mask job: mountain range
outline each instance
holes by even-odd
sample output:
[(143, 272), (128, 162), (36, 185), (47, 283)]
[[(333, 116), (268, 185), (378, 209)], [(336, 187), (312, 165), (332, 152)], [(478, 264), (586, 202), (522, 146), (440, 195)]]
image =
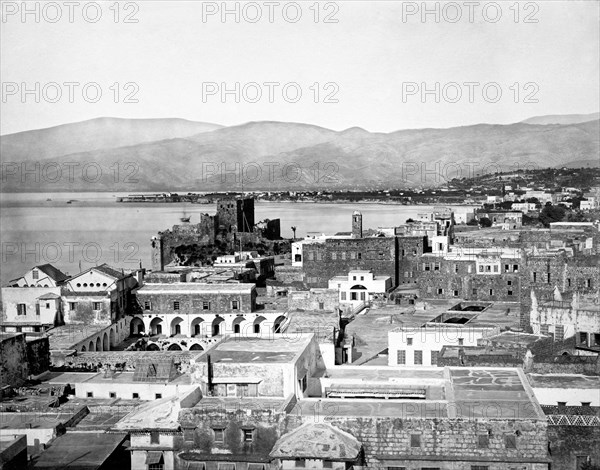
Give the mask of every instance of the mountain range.
[[(337, 131), (309, 124), (267, 121), (253, 122), (227, 127), (216, 124), (175, 119), (135, 119), (103, 118), (1, 136), (2, 192), (27, 191), (180, 191), (241, 190), (245, 190), (362, 189), (380, 187), (436, 186), (455, 176), (470, 177), (475, 172), (511, 171), (520, 168), (573, 167), (600, 166), (600, 122), (596, 113), (589, 115), (540, 116), (509, 125), (481, 124), (454, 128), (401, 130), (389, 133), (370, 132), (358, 127)], [(25, 167), (30, 174), (22, 174)]]

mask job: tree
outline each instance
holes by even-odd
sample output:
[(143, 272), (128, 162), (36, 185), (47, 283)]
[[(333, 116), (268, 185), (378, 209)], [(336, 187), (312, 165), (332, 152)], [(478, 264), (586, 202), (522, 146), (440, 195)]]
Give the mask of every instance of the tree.
[(491, 227), (492, 226), (492, 222), (489, 218), (485, 217), (483, 217), (479, 219), (479, 225), (483, 228)]
[(467, 225), (472, 226), (477, 226), (478, 224), (478, 223), (477, 219), (474, 218), (470, 220), (467, 223)]
[(539, 219), (545, 227), (549, 227), (551, 223), (555, 222), (559, 222), (563, 220), (566, 212), (565, 206), (554, 206), (550, 203), (547, 203), (542, 210), (540, 214)]

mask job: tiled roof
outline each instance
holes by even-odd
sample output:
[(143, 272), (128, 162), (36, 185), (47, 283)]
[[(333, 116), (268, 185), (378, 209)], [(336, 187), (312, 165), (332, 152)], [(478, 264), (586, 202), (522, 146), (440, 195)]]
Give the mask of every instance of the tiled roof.
[(56, 282), (59, 283), (65, 280), (69, 277), (61, 271), (56, 268), (50, 264), (41, 265), (34, 267), (40, 270), (45, 273), (45, 274)]

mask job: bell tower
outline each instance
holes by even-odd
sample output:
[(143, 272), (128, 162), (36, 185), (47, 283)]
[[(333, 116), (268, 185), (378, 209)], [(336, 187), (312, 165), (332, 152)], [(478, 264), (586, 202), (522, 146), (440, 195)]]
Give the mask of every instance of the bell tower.
[(355, 238), (362, 238), (362, 214), (355, 210), (352, 216), (352, 237)]

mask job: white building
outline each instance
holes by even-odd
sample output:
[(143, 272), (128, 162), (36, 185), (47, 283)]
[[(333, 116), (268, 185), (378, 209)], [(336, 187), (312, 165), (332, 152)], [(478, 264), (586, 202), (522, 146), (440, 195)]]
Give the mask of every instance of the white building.
[(437, 325), (427, 325), (419, 327), (399, 327), (388, 332), (388, 366), (437, 366), (439, 353), (444, 346), (477, 346), (478, 339), (498, 334), (498, 328), (489, 327), (462, 326), (443, 324)]
[(329, 289), (339, 289), (339, 300), (341, 305), (345, 304), (353, 307), (363, 302), (368, 303), (376, 298), (384, 295), (391, 289), (392, 285), (390, 276), (377, 276), (368, 270), (352, 270), (345, 276), (335, 276), (329, 280)]
[(540, 405), (557, 406), (591, 406), (596, 407), (600, 406), (600, 377), (596, 376), (588, 376), (576, 374), (528, 374), (527, 376), (535, 396)]

